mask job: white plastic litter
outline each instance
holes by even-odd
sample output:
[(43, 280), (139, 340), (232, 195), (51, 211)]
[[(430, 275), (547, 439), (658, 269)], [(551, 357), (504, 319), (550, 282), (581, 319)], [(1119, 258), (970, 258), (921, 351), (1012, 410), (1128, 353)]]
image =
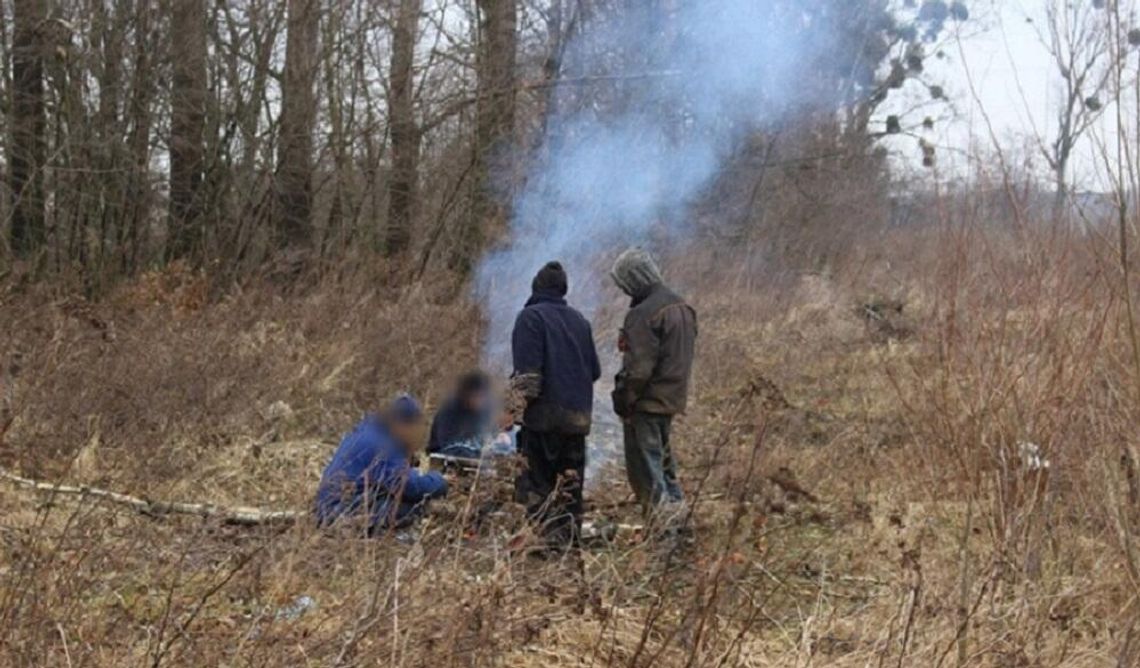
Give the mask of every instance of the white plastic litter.
[(310, 610), (316, 607), (316, 600), (307, 595), (303, 595), (296, 598), (288, 605), (277, 610), (274, 616), (276, 620), (285, 621), (293, 621), (300, 618)]
[(1050, 461), (1045, 456), (1043, 450), (1038, 444), (1027, 441), (1023, 441), (1018, 443), (1018, 452), (1022, 466), (1027, 472), (1035, 472), (1047, 470), (1051, 467)]

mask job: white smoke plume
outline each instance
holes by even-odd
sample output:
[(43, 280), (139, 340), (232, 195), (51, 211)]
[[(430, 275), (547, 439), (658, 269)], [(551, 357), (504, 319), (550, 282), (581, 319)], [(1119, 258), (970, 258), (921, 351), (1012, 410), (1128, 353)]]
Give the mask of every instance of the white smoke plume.
[[(489, 368), (509, 370), (512, 322), (528, 296), (532, 276), (548, 260), (561, 260), (570, 275), (570, 303), (592, 319), (601, 304), (621, 298), (602, 270), (600, 260), (629, 245), (647, 245), (651, 234), (684, 235), (689, 207), (713, 180), (730, 150), (750, 131), (779, 124), (791, 112), (821, 98), (816, 84), (806, 79), (827, 49), (828, 0), (809, 0), (810, 13), (802, 0), (641, 0), (582, 24), (567, 46), (560, 79), (552, 97), (541, 148), (513, 205), (509, 246), (490, 252), (479, 265), (476, 287), (488, 324), (483, 360)], [(598, 341), (605, 374), (598, 388), (588, 481), (597, 482), (596, 471), (619, 452), (620, 426), (605, 395), (616, 364), (616, 342)]]
[(798, 0), (660, 0), (626, 4), (626, 8), (582, 24), (567, 46), (559, 85), (552, 96), (541, 151), (513, 204), (509, 246), (489, 253), (479, 265), (476, 288), (488, 322), (485, 362), (496, 369), (508, 366), (510, 333), (515, 315), (528, 295), (531, 276), (548, 260), (562, 260), (571, 277), (571, 303), (591, 318), (600, 304), (618, 294), (603, 277), (595, 276), (599, 259), (624, 246), (646, 244), (653, 229), (683, 235), (688, 207), (716, 175), (728, 151), (747, 133), (776, 123), (821, 94), (805, 76), (818, 64), (827, 47), (826, 1), (809, 13)]

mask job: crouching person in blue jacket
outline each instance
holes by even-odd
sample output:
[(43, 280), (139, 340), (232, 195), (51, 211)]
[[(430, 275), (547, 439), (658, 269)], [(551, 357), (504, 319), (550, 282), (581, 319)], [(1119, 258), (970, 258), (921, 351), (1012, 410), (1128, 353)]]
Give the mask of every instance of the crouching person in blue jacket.
[(344, 517), (364, 518), (370, 535), (408, 526), (421, 516), (429, 500), (447, 495), (447, 482), (438, 472), (423, 474), (411, 466), (410, 459), (423, 441), (425, 426), (424, 414), (418, 402), (408, 395), (400, 395), (378, 416), (368, 415), (352, 432), (345, 436), (323, 473), (316, 499), (316, 513), (319, 526), (328, 526)]

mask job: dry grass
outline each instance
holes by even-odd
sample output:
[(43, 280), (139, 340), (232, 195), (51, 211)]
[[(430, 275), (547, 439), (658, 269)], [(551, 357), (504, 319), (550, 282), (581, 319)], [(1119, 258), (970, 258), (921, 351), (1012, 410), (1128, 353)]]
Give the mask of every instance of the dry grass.
[[(1130, 666), (1140, 661), (1137, 560), (1133, 529), (1140, 513), (1127, 461), (1136, 458), (1137, 384), (1121, 314), (1119, 277), (1085, 240), (1042, 236), (1012, 243), (986, 231), (910, 232), (889, 240), (910, 262), (864, 258), (829, 276), (792, 277), (754, 284), (693, 256), (671, 268), (703, 315), (696, 405), (677, 430), (685, 483), (696, 502), (694, 547), (679, 552), (630, 535), (586, 551), (581, 561), (543, 562), (512, 556), (506, 546), (526, 531), (510, 506), (469, 532), (463, 496), (438, 509), (415, 545), (319, 533), (311, 527), (233, 529), (190, 518), (153, 520), (108, 507), (0, 490), (0, 648), (6, 665), (151, 665)], [(4, 294), (0, 313), (0, 353), (20, 367), (10, 382), (16, 419), (4, 440), (4, 465), (45, 478), (94, 483), (158, 497), (303, 508), (340, 432), (388, 391), (406, 387), (435, 402), (455, 372), (472, 365), (478, 343), (473, 306), (433, 304), (425, 288), (398, 295), (342, 283), (287, 297), (261, 286), (209, 301), (201, 277), (178, 271), (149, 277), (96, 305), (44, 294)], [(904, 301), (910, 337), (896, 341), (859, 316), (858, 305), (882, 295)], [(594, 486), (594, 514), (618, 520), (631, 519), (621, 474)], [(1018, 448), (1031, 440), (1052, 463), (1047, 480), (1026, 470)], [(303, 594), (316, 605), (295, 619), (280, 611)], [(792, 491), (797, 483), (820, 499), (814, 503)]]

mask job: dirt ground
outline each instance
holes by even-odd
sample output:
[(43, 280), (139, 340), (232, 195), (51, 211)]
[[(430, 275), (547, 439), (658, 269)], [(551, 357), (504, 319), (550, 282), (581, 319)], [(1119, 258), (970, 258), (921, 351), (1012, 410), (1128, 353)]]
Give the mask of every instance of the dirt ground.
[[(1045, 278), (1072, 288), (1009, 293), (995, 304), (982, 275), (949, 284), (934, 271), (904, 289), (864, 277), (860, 287), (836, 278), (799, 276), (779, 290), (742, 291), (691, 281), (702, 324), (693, 409), (677, 425), (677, 453), (693, 513), (691, 545), (646, 536), (617, 461), (607, 463), (589, 483), (590, 520), (619, 526), (616, 537), (591, 543), (579, 557), (535, 559), (514, 551), (530, 535), (503, 479), (465, 479), (414, 535), (378, 540), (318, 531), (309, 523), (240, 528), (197, 517), (152, 517), (94, 499), (37, 493), (0, 483), (0, 663), (16, 666), (634, 665), (639, 666), (1140, 666), (1140, 614), (1127, 455), (1135, 450), (1133, 410), (1121, 377), (1129, 362), (1120, 329), (1106, 323), (1114, 305), (1068, 275)], [(147, 276), (100, 303), (9, 290), (0, 297), (7, 411), (0, 460), (7, 470), (48, 481), (98, 486), (153, 499), (304, 510), (342, 431), (391, 392), (407, 388), (435, 406), (455, 374), (476, 364), (478, 311), (416, 290), (398, 294), (342, 286), (289, 297), (256, 288), (213, 301), (198, 276), (169, 272)], [(1050, 466), (1029, 466), (1019, 454), (1030, 439), (1041, 447)], [(603, 346), (620, 303), (598, 316)], [(905, 308), (882, 310), (875, 300), (887, 293)]]

